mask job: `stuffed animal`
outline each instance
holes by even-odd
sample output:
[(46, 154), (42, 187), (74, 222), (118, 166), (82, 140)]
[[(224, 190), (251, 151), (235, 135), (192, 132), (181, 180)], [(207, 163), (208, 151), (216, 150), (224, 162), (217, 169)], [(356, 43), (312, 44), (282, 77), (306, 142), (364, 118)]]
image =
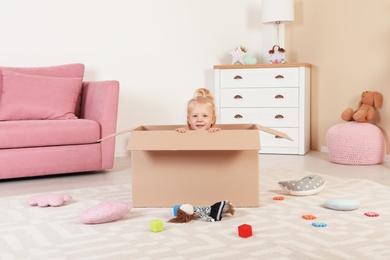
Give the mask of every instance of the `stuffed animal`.
[(64, 204), (72, 199), (70, 195), (66, 194), (62, 194), (58, 193), (60, 194), (42, 194), (34, 196), (28, 199), (27, 203), (32, 206), (46, 207), (50, 206), (52, 207), (56, 207), (64, 205)]
[(222, 215), (228, 213), (234, 216), (235, 211), (234, 207), (230, 202), (225, 200), (226, 201), (221, 201), (216, 203), (211, 206), (202, 206), (194, 207), (190, 204), (184, 204), (180, 206), (176, 213), (176, 217), (169, 220), (168, 222), (175, 223), (187, 223), (193, 219), (200, 218), (206, 221), (210, 222), (219, 221), (222, 219)]
[(361, 96), (361, 99), (356, 110), (354, 110), (350, 108), (345, 109), (341, 115), (341, 118), (345, 121), (370, 122), (373, 118), (376, 110), (382, 107), (383, 99), (382, 93), (369, 91), (364, 91)]
[(284, 181), (278, 182), (279, 186), (290, 194), (292, 195), (301, 196), (313, 195), (319, 193), (325, 187), (326, 181), (321, 176), (315, 175), (309, 175), (299, 180), (294, 180)]
[(229, 53), (231, 54), (233, 59), (232, 60), (232, 64), (239, 64), (244, 65), (245, 63), (244, 59), (247, 55), (246, 48), (242, 46), (239, 46), (233, 51)]
[(131, 208), (128, 204), (121, 201), (113, 200), (106, 200), (84, 211), (79, 217), (80, 221), (85, 224), (98, 224), (110, 222), (118, 220), (122, 218), (128, 214), (131, 210)]

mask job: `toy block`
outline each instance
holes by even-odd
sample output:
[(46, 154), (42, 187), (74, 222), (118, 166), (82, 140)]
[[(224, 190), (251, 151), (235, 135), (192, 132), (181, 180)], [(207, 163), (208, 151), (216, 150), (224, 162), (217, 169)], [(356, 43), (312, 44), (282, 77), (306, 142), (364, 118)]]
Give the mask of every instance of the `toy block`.
[(252, 226), (247, 224), (243, 224), (238, 227), (238, 233), (240, 237), (246, 238), (252, 236)]
[(150, 223), (150, 230), (153, 232), (159, 232), (163, 231), (163, 221), (159, 220), (151, 220)]
[(177, 211), (180, 207), (182, 205), (175, 205), (173, 209), (173, 212), (174, 216), (177, 216)]

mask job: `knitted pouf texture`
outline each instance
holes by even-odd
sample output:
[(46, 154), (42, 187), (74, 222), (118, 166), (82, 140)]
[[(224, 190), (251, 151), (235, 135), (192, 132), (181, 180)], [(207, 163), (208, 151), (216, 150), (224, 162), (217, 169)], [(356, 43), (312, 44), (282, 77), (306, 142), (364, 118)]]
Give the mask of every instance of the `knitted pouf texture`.
[(364, 165), (379, 164), (383, 162), (386, 154), (386, 143), (382, 132), (379, 127), (369, 123), (361, 123), (352, 121), (337, 124), (329, 128), (326, 134), (326, 140), (329, 152), (329, 157), (331, 162), (340, 164), (357, 165)]

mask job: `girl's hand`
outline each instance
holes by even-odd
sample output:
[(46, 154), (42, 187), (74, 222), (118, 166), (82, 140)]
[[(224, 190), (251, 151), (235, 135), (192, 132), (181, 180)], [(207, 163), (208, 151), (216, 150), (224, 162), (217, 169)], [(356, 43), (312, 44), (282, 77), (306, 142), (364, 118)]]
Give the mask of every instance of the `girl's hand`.
[(181, 133), (186, 133), (186, 128), (180, 127), (182, 128), (176, 128), (175, 131)]
[(214, 128), (210, 128), (208, 131), (211, 133), (217, 132), (222, 130), (223, 129), (216, 127), (212, 127)]

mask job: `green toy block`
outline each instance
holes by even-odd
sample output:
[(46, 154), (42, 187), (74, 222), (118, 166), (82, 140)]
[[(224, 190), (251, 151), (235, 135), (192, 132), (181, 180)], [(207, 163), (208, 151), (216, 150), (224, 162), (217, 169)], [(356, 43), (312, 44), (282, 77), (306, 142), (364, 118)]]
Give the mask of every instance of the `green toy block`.
[(163, 221), (161, 220), (151, 220), (150, 223), (150, 230), (153, 232), (159, 232), (163, 231)]

